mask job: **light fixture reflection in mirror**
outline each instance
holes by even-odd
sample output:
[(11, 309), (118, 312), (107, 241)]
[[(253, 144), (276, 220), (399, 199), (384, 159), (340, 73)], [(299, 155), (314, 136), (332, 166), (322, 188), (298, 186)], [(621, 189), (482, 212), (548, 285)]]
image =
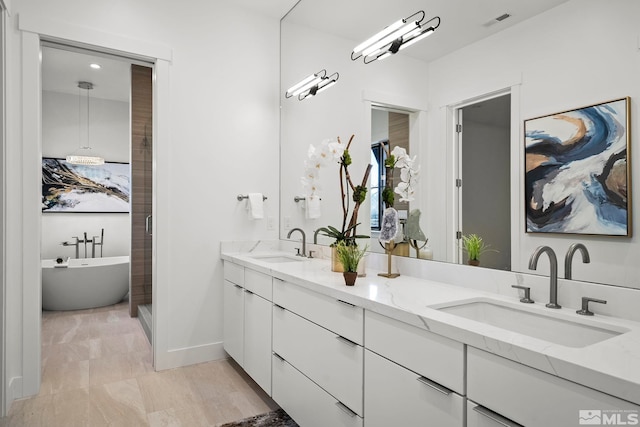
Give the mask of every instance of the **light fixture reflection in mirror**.
[(339, 73), (336, 72), (328, 76), (325, 69), (318, 72), (307, 77), (287, 90), (285, 94), (285, 98), (297, 97), (301, 101), (309, 97), (312, 97), (332, 86), (336, 83), (339, 78)]

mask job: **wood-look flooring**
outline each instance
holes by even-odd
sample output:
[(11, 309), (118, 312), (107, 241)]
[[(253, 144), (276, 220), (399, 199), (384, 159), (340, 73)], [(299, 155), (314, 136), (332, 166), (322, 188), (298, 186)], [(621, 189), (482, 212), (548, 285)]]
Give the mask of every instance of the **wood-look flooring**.
[(14, 402), (7, 417), (0, 419), (0, 426), (40, 427), (75, 426), (214, 426), (264, 413), (278, 407), (232, 360), (221, 360), (170, 370), (155, 372), (152, 367), (151, 348), (137, 319), (129, 317), (127, 303), (122, 303), (114, 306), (88, 310), (61, 312), (43, 312), (42, 331), (42, 384), (40, 393), (36, 396)]

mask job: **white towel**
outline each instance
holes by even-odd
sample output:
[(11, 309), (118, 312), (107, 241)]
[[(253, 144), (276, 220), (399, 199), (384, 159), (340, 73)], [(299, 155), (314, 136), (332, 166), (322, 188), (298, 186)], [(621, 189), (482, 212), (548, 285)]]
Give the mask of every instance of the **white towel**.
[(315, 219), (320, 218), (321, 214), (321, 200), (319, 196), (316, 195), (306, 196), (306, 219)]
[(264, 219), (264, 202), (262, 193), (248, 193), (248, 207), (250, 218), (255, 219)]

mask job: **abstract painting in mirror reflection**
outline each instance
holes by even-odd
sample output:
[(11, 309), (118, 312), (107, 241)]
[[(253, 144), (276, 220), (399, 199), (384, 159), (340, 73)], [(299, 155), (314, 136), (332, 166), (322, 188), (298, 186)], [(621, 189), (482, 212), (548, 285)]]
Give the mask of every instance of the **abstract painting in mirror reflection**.
[(527, 120), (524, 124), (525, 138), (525, 185), (526, 231), (534, 233), (560, 233), (621, 236), (631, 236), (630, 221), (630, 203), (629, 199), (630, 177), (629, 170), (630, 100), (629, 97)]

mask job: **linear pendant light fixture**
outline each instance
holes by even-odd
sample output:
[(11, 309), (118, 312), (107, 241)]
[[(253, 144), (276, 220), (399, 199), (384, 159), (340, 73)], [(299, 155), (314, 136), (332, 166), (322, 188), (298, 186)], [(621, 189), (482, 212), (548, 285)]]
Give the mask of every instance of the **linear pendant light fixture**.
[(86, 112), (87, 116), (86, 121), (86, 139), (83, 144), (82, 139), (83, 141), (80, 116), (79, 119), (79, 140), (80, 148), (69, 155), (66, 156), (66, 162), (74, 165), (93, 166), (101, 165), (105, 162), (103, 158), (92, 153), (92, 149), (89, 144), (89, 91), (93, 89), (93, 85), (91, 82), (81, 81), (78, 82), (79, 94), (79, 116), (81, 115), (82, 109), (81, 105), (82, 101), (81, 90), (86, 90)]
[(379, 59), (383, 59), (425, 38), (430, 35), (439, 27), (441, 20), (436, 16), (425, 22), (426, 14), (421, 10), (406, 18), (396, 21), (354, 48), (351, 54), (351, 59), (356, 60), (362, 57), (365, 65)]
[(340, 73), (336, 72), (328, 76), (325, 69), (322, 70), (309, 76), (287, 90), (285, 94), (286, 98), (297, 96), (300, 101), (313, 96), (334, 85), (337, 81)]

